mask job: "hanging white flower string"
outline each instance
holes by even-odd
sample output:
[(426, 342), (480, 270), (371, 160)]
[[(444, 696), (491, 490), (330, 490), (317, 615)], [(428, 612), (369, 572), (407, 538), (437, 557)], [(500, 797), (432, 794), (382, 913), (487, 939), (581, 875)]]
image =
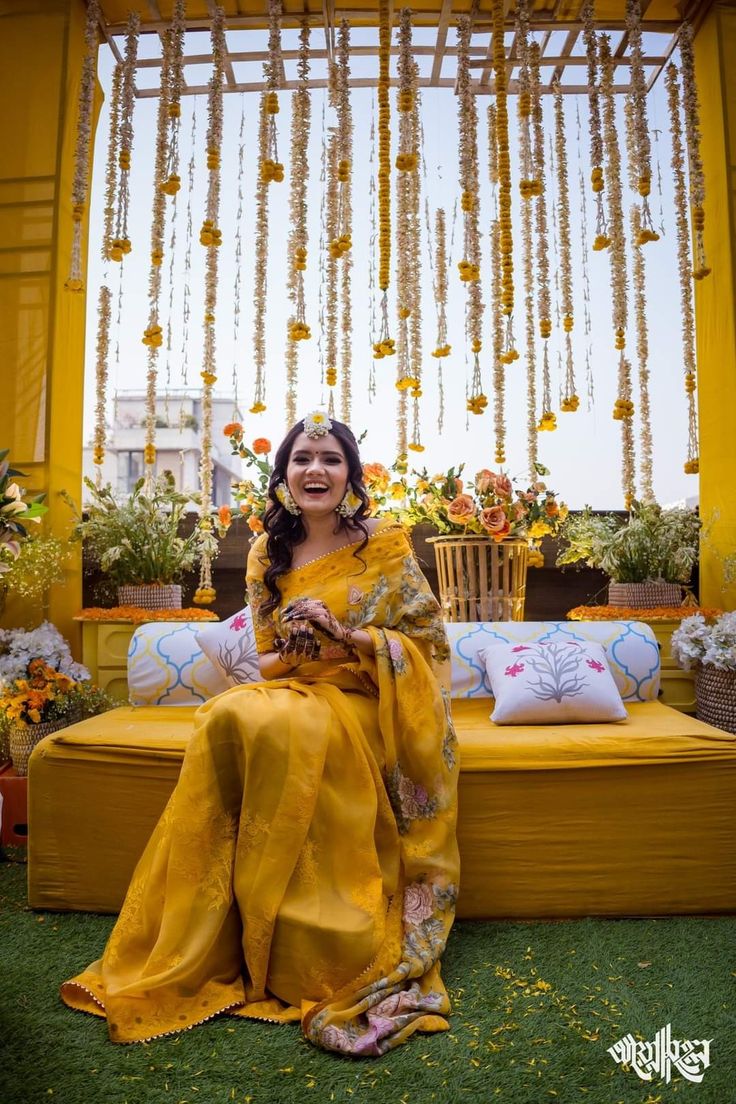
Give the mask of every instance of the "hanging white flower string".
[(169, 121), (169, 134), (165, 178), (159, 184), (165, 194), (175, 197), (182, 186), (179, 174), (179, 145), (181, 110), (181, 98), (184, 86), (183, 51), (186, 26), (185, 0), (175, 0), (170, 31), (170, 60), (169, 99), (167, 109)]
[(93, 462), (95, 466), (95, 479), (98, 487), (102, 486), (102, 466), (104, 462), (106, 441), (106, 414), (109, 344), (112, 292), (106, 284), (102, 284), (99, 291), (98, 308), (98, 321), (96, 355), (95, 392), (95, 420), (93, 450)]
[(642, 53), (641, 0), (626, 0), (626, 24), (629, 41), (630, 73), (630, 92), (627, 105), (629, 109), (632, 144), (631, 170), (635, 177), (635, 188), (641, 198), (640, 213), (640, 228), (636, 244), (640, 245), (659, 240), (659, 235), (654, 229), (649, 203), (651, 187), (651, 148), (647, 112), (647, 85)]
[(296, 419), (297, 398), (298, 342), (311, 338), (311, 331), (306, 320), (304, 273), (307, 267), (308, 241), (307, 208), (307, 185), (309, 177), (308, 149), (311, 126), (311, 96), (308, 85), (310, 69), (309, 45), (310, 33), (308, 21), (303, 20), (300, 31), (297, 70), (299, 83), (292, 102), (291, 131), (290, 219), (290, 229), (287, 247), (287, 292), (291, 305), (291, 312), (287, 323), (286, 364), (287, 379), (286, 402), (286, 424), (290, 427)]
[(217, 552), (217, 542), (214, 534), (212, 490), (212, 392), (217, 379), (215, 328), (218, 288), (218, 252), (223, 238), (219, 227), (223, 120), (223, 86), (227, 48), (224, 9), (216, 7), (212, 18), (211, 39), (213, 66), (208, 89), (208, 127), (206, 137), (208, 180), (206, 203), (206, 215), (200, 235), (200, 242), (206, 249), (203, 330), (204, 330), (201, 411), (202, 409), (199, 519), (197, 528), (200, 559), (199, 584), (193, 598), (194, 604), (210, 605), (216, 596), (211, 577), (211, 563)]
[(350, 98), (350, 25), (344, 18), (339, 25), (338, 35), (336, 79), (336, 104), (338, 131), (337, 191), (338, 195), (337, 240), (330, 245), (336, 245), (339, 251), (340, 271), (340, 328), (341, 332), (340, 349), (340, 416), (342, 421), (347, 423), (351, 421), (352, 385), (352, 312), (351, 289), (352, 251), (352, 226), (353, 222), (352, 199), (353, 125)]
[(682, 88), (686, 140), (690, 178), (690, 203), (695, 241), (693, 279), (704, 279), (712, 271), (707, 265), (704, 242), (705, 212), (705, 178), (700, 149), (701, 140), (698, 95), (695, 79), (692, 25), (686, 20), (681, 27), (678, 40), (681, 60)]
[(90, 146), (95, 77), (98, 45), (98, 27), (100, 16), (99, 0), (88, 0), (85, 27), (85, 53), (82, 65), (78, 103), (78, 115), (72, 190), (72, 208), (73, 232), (69, 275), (64, 284), (68, 291), (81, 292), (84, 287), (82, 275), (82, 223), (86, 208), (90, 169)]
[(395, 354), (395, 342), (390, 336), (388, 312), (388, 290), (390, 279), (391, 239), (391, 210), (390, 206), (391, 192), (391, 144), (389, 87), (390, 83), (391, 19), (391, 0), (379, 0), (379, 65), (378, 88), (378, 244), (379, 248), (378, 285), (381, 295), (380, 313), (381, 322), (378, 340), (373, 347), (374, 358), (378, 359)]
[(562, 412), (576, 412), (579, 405), (579, 398), (576, 392), (573, 357), (572, 332), (574, 326), (570, 210), (564, 105), (560, 80), (553, 82), (557, 167), (560, 243), (560, 274), (562, 317), (562, 324), (565, 337), (565, 380), (563, 396), (560, 406)]
[(640, 499), (645, 502), (656, 502), (653, 486), (653, 457), (649, 376), (649, 349), (645, 289), (645, 261), (641, 234), (642, 228), (641, 214), (638, 204), (632, 204), (630, 211), (631, 236), (633, 251), (633, 294), (637, 344), (637, 356), (639, 389)]
[(582, 128), (579, 105), (576, 101), (577, 146), (578, 164), (578, 186), (581, 202), (581, 266), (583, 290), (583, 310), (585, 350), (586, 406), (589, 413), (594, 407), (594, 380), (592, 368), (592, 358), (591, 335), (592, 330), (591, 307), (591, 290), (589, 270), (588, 243), (588, 208), (587, 193), (582, 162), (583, 153)]
[[(537, 308), (539, 331), (542, 341), (542, 389), (541, 412), (536, 428), (540, 431), (554, 431), (557, 425), (556, 415), (552, 409), (551, 374), (549, 359), (549, 343), (552, 331), (552, 306), (549, 252), (550, 244), (548, 224), (544, 120), (541, 90), (541, 50), (538, 42), (532, 41), (529, 48), (530, 89), (532, 106), (533, 136), (533, 179), (539, 184), (535, 207)], [(528, 375), (527, 394), (527, 414), (530, 460), (532, 451), (531, 436), (532, 421), (536, 418), (536, 408), (537, 404), (535, 379)], [(552, 205), (553, 241), (555, 236), (555, 209)], [(551, 175), (554, 176), (554, 161), (550, 158)]]
[(105, 174), (105, 204), (103, 212), (103, 232), (101, 244), (101, 254), (103, 262), (109, 261), (114, 234), (115, 214), (118, 177), (117, 179), (120, 132), (120, 120), (123, 66), (119, 61), (114, 67), (111, 85), (110, 100), (110, 118), (108, 138), (108, 147)]
[[(418, 175), (419, 162), (418, 137), (415, 133), (412, 118), (416, 105), (416, 86), (414, 66), (411, 49), (412, 35), (410, 10), (404, 7), (400, 14), (398, 41), (399, 48), (398, 69), (398, 152), (396, 158), (396, 247), (397, 373), (395, 385), (399, 393), (397, 399), (397, 450), (399, 457), (404, 457), (410, 446), (408, 432), (408, 390), (419, 391), (421, 381), (412, 374), (412, 337), (410, 329), (410, 320), (416, 304), (418, 290), (416, 286), (416, 253), (415, 236), (419, 233), (418, 214), (414, 208), (418, 192), (412, 186)], [(422, 447), (412, 436), (412, 442)]]
[[(519, 89), (518, 102), (519, 146), (522, 241), (522, 271), (524, 286), (524, 310), (526, 347), (525, 352), (527, 383), (527, 455), (530, 478), (534, 482), (538, 457), (538, 444), (536, 414), (536, 372), (533, 221), (532, 199), (541, 195), (543, 184), (534, 171), (532, 148), (532, 117), (535, 104), (532, 98), (529, 38), (529, 17), (527, 0), (520, 0), (517, 9), (516, 40), (520, 62), (518, 84)], [(500, 249), (500, 229), (493, 223), (492, 258), (496, 268), (496, 237)], [(502, 351), (499, 358), (502, 366), (510, 362)]]
[(126, 40), (122, 74), (118, 151), (119, 176), (117, 188), (117, 201), (114, 225), (114, 234), (109, 253), (111, 260), (121, 262), (132, 248), (128, 227), (130, 192), (130, 176), (133, 142), (133, 120), (136, 98), (136, 85), (135, 80), (140, 30), (140, 19), (137, 13), (129, 12), (126, 30)]
[(591, 185), (595, 197), (596, 223), (593, 250), (598, 251), (609, 247), (611, 243), (609, 235), (603, 197), (605, 183), (603, 157), (603, 139), (600, 104), (600, 96), (598, 70), (598, 46), (595, 29), (594, 0), (584, 0), (580, 15), (583, 25), (583, 40), (586, 48), (587, 66), (587, 93), (590, 135)]
[(447, 335), (447, 313), (448, 267), (445, 212), (443, 208), (437, 208), (435, 215), (434, 252), (430, 246), (429, 255), (431, 259), (434, 297), (436, 306), (437, 322), (436, 341), (432, 356), (437, 359), (438, 401), (438, 432), (443, 432), (445, 411), (442, 360), (450, 355), (451, 349)]
[(244, 201), (244, 195), (245, 123), (245, 97), (241, 93), (241, 111), (238, 144), (238, 199), (235, 228), (235, 249), (234, 253), (235, 275), (233, 321), (233, 350), (232, 377), (233, 405), (232, 416), (234, 421), (240, 420), (239, 399), (239, 363), (242, 281), (242, 240)]
[(695, 321), (693, 296), (691, 247), (687, 213), (687, 195), (685, 175), (682, 127), (680, 116), (680, 91), (677, 70), (675, 64), (668, 64), (665, 75), (665, 85), (667, 90), (672, 146), (672, 167), (673, 173), (678, 265), (681, 297), (681, 326), (683, 350), (684, 381), (688, 407), (688, 434), (687, 455), (684, 465), (685, 474), (698, 474), (699, 467), (697, 408), (695, 395), (697, 383), (696, 370)]
[[(368, 302), (370, 346), (374, 350), (378, 335), (376, 308), (377, 281), (376, 253), (378, 238), (376, 182), (376, 132), (374, 100), (372, 98), (371, 105), (370, 150), (369, 157), (369, 222), (370, 228), (368, 266)], [(370, 404), (376, 394), (376, 376), (374, 358), (370, 358), (368, 380), (368, 400)]]
[(188, 386), (189, 350), (189, 333), (191, 313), (191, 260), (193, 237), (193, 226), (192, 199), (194, 186), (195, 158), (197, 130), (197, 97), (195, 97), (192, 112), (192, 121), (190, 141), (190, 158), (188, 164), (187, 184), (186, 235), (184, 266), (183, 294), (182, 331), (181, 358), (182, 362), (182, 380), (184, 387)]

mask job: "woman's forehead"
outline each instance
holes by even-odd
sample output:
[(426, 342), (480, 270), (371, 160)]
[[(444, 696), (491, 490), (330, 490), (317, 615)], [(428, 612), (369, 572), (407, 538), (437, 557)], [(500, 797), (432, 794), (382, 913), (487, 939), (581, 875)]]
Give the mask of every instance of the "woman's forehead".
[(302, 431), (294, 441), (291, 454), (293, 455), (298, 452), (307, 452), (313, 455), (317, 455), (329, 453), (336, 453), (344, 457), (345, 453), (341, 443), (337, 437), (330, 433), (324, 436), (317, 438), (311, 438)]

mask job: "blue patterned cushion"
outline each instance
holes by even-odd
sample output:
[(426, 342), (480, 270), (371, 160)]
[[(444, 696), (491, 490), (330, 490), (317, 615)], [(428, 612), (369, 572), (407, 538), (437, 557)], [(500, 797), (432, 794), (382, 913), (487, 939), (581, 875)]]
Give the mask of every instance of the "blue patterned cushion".
[(523, 643), (560, 640), (593, 641), (603, 646), (610, 670), (622, 699), (626, 702), (640, 702), (658, 699), (660, 672), (659, 648), (652, 629), (643, 623), (632, 621), (608, 622), (565, 622), (500, 622), (450, 623), (446, 626), (451, 649), (452, 665), (452, 698), (492, 697), (491, 688), (478, 652), (494, 642)]
[(223, 678), (203, 652), (196, 639), (196, 634), (202, 627), (202, 622), (163, 623), (158, 622), (139, 626), (131, 638), (128, 654), (128, 681), (130, 700), (133, 705), (153, 705), (184, 706), (198, 705), (228, 688)]

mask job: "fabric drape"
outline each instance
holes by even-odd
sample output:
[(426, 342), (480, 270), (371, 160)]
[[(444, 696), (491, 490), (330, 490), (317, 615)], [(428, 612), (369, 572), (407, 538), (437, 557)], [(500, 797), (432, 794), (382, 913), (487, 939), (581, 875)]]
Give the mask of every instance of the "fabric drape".
[(107, 1016), (110, 1038), (120, 1042), (144, 1040), (190, 1027), (221, 1012), (278, 1022), (299, 1021), (306, 1037), (319, 1046), (352, 1055), (379, 1055), (401, 1043), (415, 1031), (446, 1030), (450, 1005), (439, 964), (454, 917), (460, 866), (456, 838), (457, 754), (449, 701), (449, 653), (440, 611), (401, 528), (382, 521), (361, 551), (359, 543), (333, 552), (280, 577), (281, 604), (270, 616), (264, 613), (265, 538), (259, 538), (249, 555), (247, 579), (259, 653), (272, 650), (282, 607), (299, 596), (322, 599), (340, 620), (370, 632), (376, 656), (335, 656), (301, 665), (292, 677), (232, 688), (200, 707), (176, 787), (134, 873), (126, 899), (102, 958), (61, 988), (69, 1006)]

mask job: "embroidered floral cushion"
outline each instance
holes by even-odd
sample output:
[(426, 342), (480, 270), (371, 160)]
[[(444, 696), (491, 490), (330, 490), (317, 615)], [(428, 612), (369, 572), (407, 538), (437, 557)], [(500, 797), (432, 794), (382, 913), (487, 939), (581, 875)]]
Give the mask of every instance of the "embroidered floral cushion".
[(609, 668), (604, 649), (596, 643), (562, 640), (522, 644), (503, 643), (489, 646), (480, 652), (495, 699), (495, 707), (490, 719), (497, 724), (551, 724), (608, 722), (626, 720), (627, 713)]
[(236, 685), (263, 681), (259, 669), (251, 612), (250, 608), (246, 607), (223, 622), (203, 626), (195, 636), (202, 650), (222, 676), (228, 688)]

